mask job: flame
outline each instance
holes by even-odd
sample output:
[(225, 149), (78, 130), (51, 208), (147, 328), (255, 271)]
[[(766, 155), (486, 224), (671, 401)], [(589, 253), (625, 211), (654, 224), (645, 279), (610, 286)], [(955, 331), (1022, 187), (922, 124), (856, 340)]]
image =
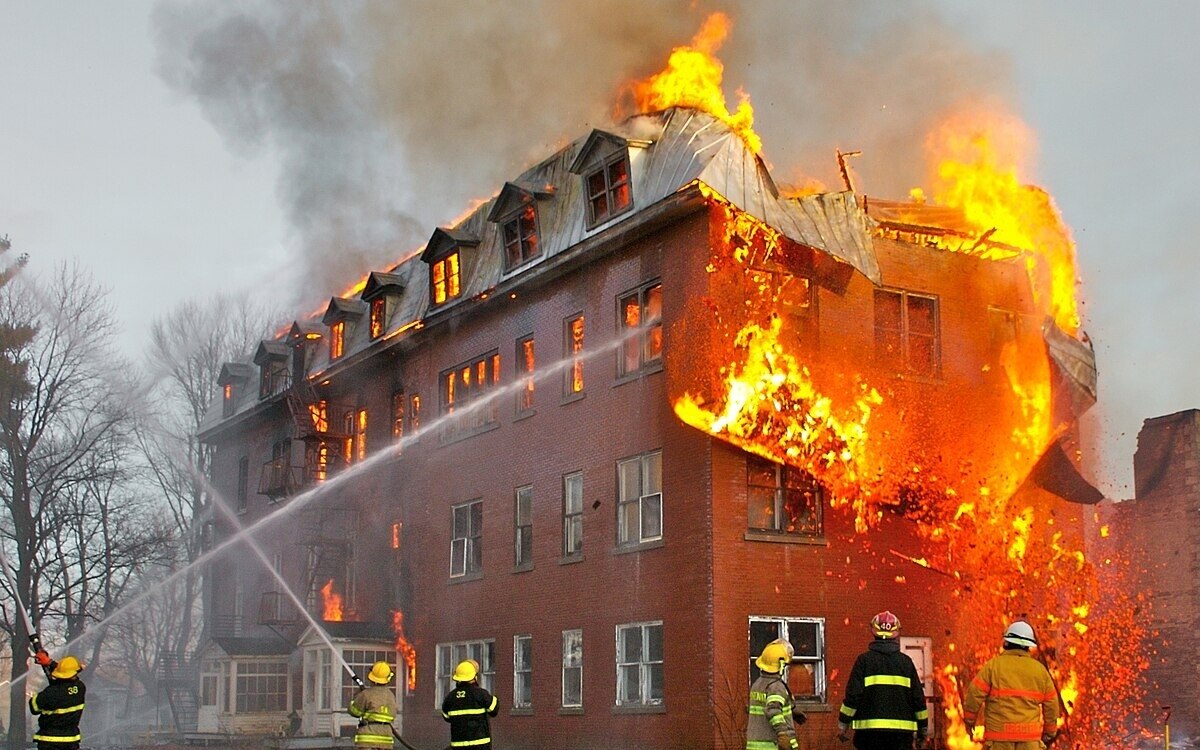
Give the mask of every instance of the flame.
[(664, 70), (632, 86), (634, 99), (639, 112), (650, 112), (678, 106), (702, 110), (720, 119), (742, 138), (754, 154), (761, 152), (761, 139), (753, 129), (753, 111), (747, 95), (739, 90), (739, 103), (733, 114), (729, 111), (722, 88), (723, 64), (713, 54), (721, 47), (732, 26), (732, 20), (723, 12), (714, 12), (707, 17), (689, 45), (677, 47), (672, 51)]
[(334, 591), (334, 582), (331, 578), (320, 590), (322, 597), (322, 603), (323, 609), (322, 620), (329, 622), (339, 622), (343, 620), (343, 600), (342, 596)]
[(1081, 327), (1075, 291), (1077, 276), (1074, 241), (1051, 196), (1044, 189), (1021, 182), (1020, 165), (1029, 149), (1032, 138), (1026, 126), (1016, 118), (994, 109), (980, 108), (951, 114), (927, 140), (926, 147), (936, 164), (934, 199), (937, 204), (961, 209), (970, 224), (993, 240), (1029, 252), (1024, 258), (1033, 283), (1035, 299), (1065, 332), (1075, 336)]
[(394, 610), (392, 614), (392, 626), (395, 637), (395, 648), (402, 656), (406, 670), (406, 682), (407, 690), (411, 692), (416, 689), (417, 669), (417, 653), (410, 641), (406, 638), (404, 628), (404, 616), (402, 611)]

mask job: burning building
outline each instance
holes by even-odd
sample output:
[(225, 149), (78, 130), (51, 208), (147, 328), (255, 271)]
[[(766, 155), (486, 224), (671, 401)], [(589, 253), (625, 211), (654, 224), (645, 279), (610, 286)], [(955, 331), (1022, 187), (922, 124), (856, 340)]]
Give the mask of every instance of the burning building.
[(788, 196), (752, 145), (722, 118), (686, 107), (668, 107), (586, 135), (523, 173), (453, 226), (435, 229), (421, 252), (367, 279), (221, 372), (222, 392), (200, 434), (215, 449), (214, 483), (234, 512), (214, 518), (213, 542), (228, 547), (214, 564), (197, 729), (210, 732), (274, 732), (296, 711), (302, 736), (338, 736), (353, 730), (344, 709), (354, 685), (342, 662), (362, 675), (377, 658), (396, 664), (403, 736), (417, 746), (441, 746), (447, 731), (437, 710), (458, 660), (477, 658), (483, 685), (501, 698), (495, 747), (739, 748), (754, 655), (777, 636), (796, 646), (789, 684), (811, 718), (801, 735), (831, 734), (844, 682), (874, 612), (891, 608), (904, 622), (904, 645), (923, 672), (937, 735), (950, 747), (968, 747), (958, 716), (958, 684), (997, 643), (1006, 617), (1026, 615), (1057, 650), (1052, 668), (1073, 711), (1085, 677), (1071, 666), (1086, 655), (1071, 639), (1086, 629), (1088, 584), (1079, 504), (1099, 497), (1075, 472), (1075, 417), (1094, 400), (1095, 365), (1071, 305), (1055, 298), (1057, 267), (1033, 247), (974, 224), (966, 211), (923, 203), (875, 201), (853, 190)]

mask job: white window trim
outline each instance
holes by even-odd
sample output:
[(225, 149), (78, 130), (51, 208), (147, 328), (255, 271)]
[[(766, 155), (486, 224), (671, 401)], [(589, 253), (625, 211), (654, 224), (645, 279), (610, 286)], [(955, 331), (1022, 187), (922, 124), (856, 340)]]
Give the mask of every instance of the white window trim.
[[(818, 655), (814, 657), (794, 656), (789, 666), (815, 664), (813, 679), (815, 693), (817, 697), (815, 701), (801, 701), (807, 703), (828, 704), (829, 699), (826, 670), (827, 664), (826, 622), (825, 617), (765, 615), (750, 615), (747, 621), (748, 625), (747, 633), (749, 636), (750, 626), (753, 622), (773, 622), (778, 624), (797, 623), (812, 623), (817, 625), (817, 649)], [(785, 629), (779, 637), (788, 637)], [(751, 655), (748, 664), (753, 661), (755, 655)]]
[[(523, 709), (532, 708), (532, 634), (518, 634), (513, 636), (513, 707)], [(530, 646), (530, 663), (522, 670), (518, 660), (521, 651), (520, 646), (521, 641), (528, 641)], [(529, 682), (530, 697), (528, 702), (520, 702), (520, 678), (523, 674)]]
[[(581, 709), (583, 705), (583, 674), (584, 664), (583, 629), (569, 629), (563, 631), (561, 644), (562, 652), (562, 657), (560, 679), (560, 704), (562, 708), (573, 709)], [(578, 703), (567, 703), (566, 691), (567, 681), (566, 675), (568, 669), (577, 669), (579, 673), (580, 694)], [(567, 635), (577, 633), (580, 645), (578, 666), (567, 664)]]
[[(663, 665), (665, 661), (648, 661), (646, 655), (648, 650), (649, 636), (648, 629), (656, 627), (660, 629), (660, 640), (663, 622), (659, 620), (620, 624), (615, 627), (615, 663), (616, 669), (615, 706), (651, 706), (663, 704), (664, 698), (654, 699), (649, 697), (651, 668), (654, 664)], [(622, 662), (622, 631), (638, 627), (642, 644), (643, 659), (638, 662)], [(622, 680), (621, 667), (632, 666), (636, 663), (639, 668), (639, 678), (638, 683), (640, 700), (621, 700)]]
[[(663, 537), (664, 518), (663, 513), (663, 494), (661, 485), (656, 492), (645, 493), (649, 473), (647, 469), (647, 460), (658, 455), (660, 483), (662, 476), (662, 449), (652, 451), (617, 461), (617, 543), (620, 548), (634, 547), (651, 542), (660, 541)], [(621, 497), (623, 486), (621, 482), (621, 466), (634, 462), (638, 463), (640, 495), (635, 499), (625, 499)], [(657, 535), (648, 536), (643, 526), (643, 506), (647, 499), (658, 497), (658, 523), (659, 531)], [(622, 515), (625, 507), (632, 504), (637, 506), (638, 530), (636, 539), (621, 539), (624, 530)]]

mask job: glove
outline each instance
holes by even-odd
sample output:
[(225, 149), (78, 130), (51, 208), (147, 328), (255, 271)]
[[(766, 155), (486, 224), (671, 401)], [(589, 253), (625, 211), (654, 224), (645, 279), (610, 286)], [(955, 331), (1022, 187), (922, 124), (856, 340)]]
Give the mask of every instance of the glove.
[(915, 740), (915, 746), (917, 749), (931, 747), (930, 739), (927, 732), (917, 732)]
[(786, 735), (778, 735), (776, 741), (778, 750), (794, 750), (793, 745), (794, 739)]
[(1049, 747), (1055, 740), (1057, 735), (1054, 733), (1047, 732), (1042, 734), (1041, 740), (1044, 746)]
[(849, 725), (839, 723), (839, 728), (837, 737), (839, 741), (843, 743), (848, 742), (850, 738), (848, 733), (849, 731)]
[(808, 720), (806, 715), (798, 706), (793, 706), (791, 712), (794, 725), (798, 727), (804, 724)]
[(44, 649), (39, 649), (34, 656), (34, 660), (39, 666), (46, 667), (50, 666), (52, 662), (50, 655)]

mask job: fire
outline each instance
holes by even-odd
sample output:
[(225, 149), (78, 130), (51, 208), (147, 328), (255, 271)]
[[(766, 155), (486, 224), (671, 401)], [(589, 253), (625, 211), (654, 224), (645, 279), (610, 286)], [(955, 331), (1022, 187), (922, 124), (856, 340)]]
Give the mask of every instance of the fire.
[(395, 634), (395, 648), (402, 656), (406, 669), (406, 680), (407, 690), (412, 691), (416, 689), (417, 669), (417, 653), (410, 641), (405, 637), (403, 612), (399, 610), (394, 610), (392, 616), (392, 627)]
[(958, 208), (981, 234), (990, 232), (990, 239), (1028, 252), (1025, 258), (1036, 298), (1063, 331), (1075, 336), (1081, 327), (1075, 292), (1077, 277), (1074, 241), (1051, 196), (1041, 188), (1022, 183), (1020, 165), (1032, 139), (1023, 123), (1010, 116), (983, 109), (951, 115), (928, 137), (926, 147), (936, 164), (934, 199), (937, 204)]
[(729, 112), (722, 86), (724, 68), (722, 62), (713, 55), (722, 45), (732, 26), (732, 21), (726, 13), (716, 12), (708, 16), (689, 45), (677, 47), (672, 51), (665, 69), (645, 80), (633, 84), (632, 89), (636, 105), (641, 112), (650, 112), (679, 106), (696, 109), (709, 113), (724, 122), (743, 139), (752, 152), (758, 154), (761, 150), (761, 139), (753, 129), (753, 111), (747, 95), (739, 90), (739, 104), (733, 113)]
[(334, 591), (334, 582), (331, 578), (321, 589), (323, 612), (322, 617), (324, 621), (331, 622), (339, 622), (343, 620), (343, 597)]

